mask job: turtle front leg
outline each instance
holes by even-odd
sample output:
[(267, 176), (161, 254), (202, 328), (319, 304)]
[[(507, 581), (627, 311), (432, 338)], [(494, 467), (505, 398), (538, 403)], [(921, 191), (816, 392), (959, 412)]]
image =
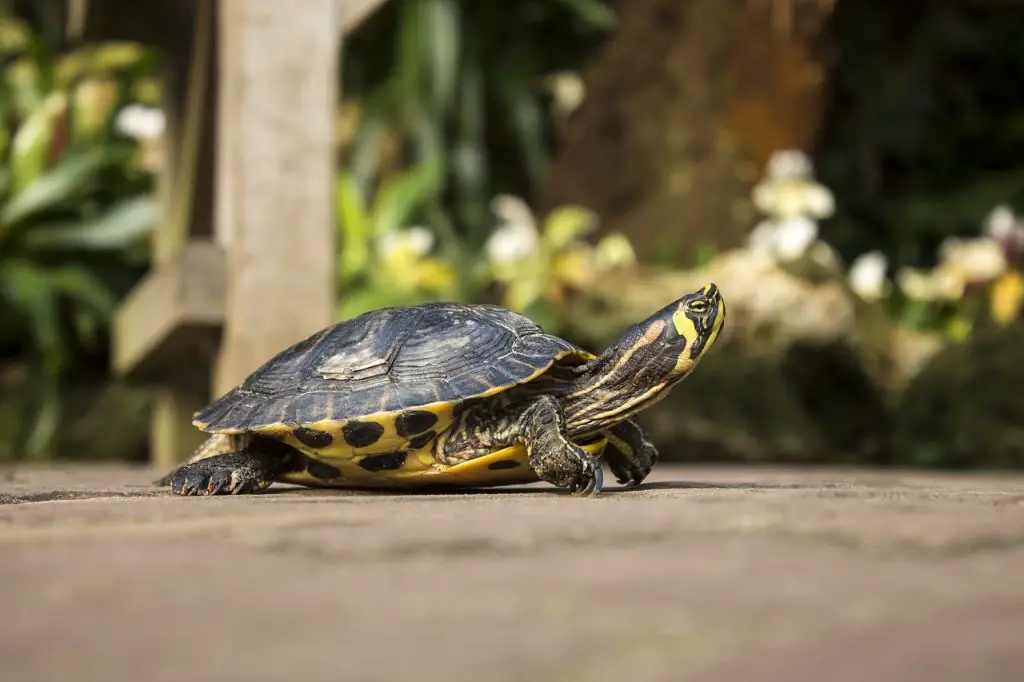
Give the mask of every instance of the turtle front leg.
[(193, 459), (183, 464), (162, 479), (160, 483), (169, 484), (172, 494), (183, 496), (254, 493), (269, 487), (279, 476), (297, 465), (290, 453), (276, 451), (280, 448), (269, 447), (257, 439), (235, 451)]
[(609, 441), (605, 451), (605, 460), (619, 483), (629, 486), (639, 485), (647, 476), (659, 459), (659, 452), (647, 437), (644, 431), (634, 417), (611, 427), (606, 433)]
[(515, 423), (516, 439), (526, 447), (531, 465), (540, 479), (559, 487), (568, 488), (571, 493), (583, 496), (595, 495), (601, 492), (603, 485), (603, 477), (600, 459), (592, 456), (570, 440), (565, 418), (560, 403), (551, 395), (539, 395), (519, 407), (520, 411)]

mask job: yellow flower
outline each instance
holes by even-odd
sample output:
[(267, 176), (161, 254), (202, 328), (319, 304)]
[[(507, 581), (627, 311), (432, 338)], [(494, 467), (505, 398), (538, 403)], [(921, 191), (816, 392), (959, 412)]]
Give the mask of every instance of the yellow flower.
[(597, 268), (602, 271), (606, 271), (622, 267), (628, 267), (634, 265), (637, 261), (635, 252), (629, 240), (624, 234), (616, 232), (608, 234), (598, 242), (594, 255)]
[(992, 286), (990, 308), (993, 319), (998, 323), (1004, 325), (1015, 320), (1019, 317), (1024, 297), (1024, 278), (1018, 271), (1010, 271), (998, 279)]
[(554, 270), (556, 282), (581, 289), (591, 284), (594, 280), (596, 273), (594, 260), (593, 247), (586, 243), (580, 243), (564, 249), (554, 256)]
[(421, 260), (417, 266), (417, 278), (419, 286), (425, 289), (433, 291), (446, 291), (454, 284), (455, 274), (452, 267), (438, 258), (429, 257)]

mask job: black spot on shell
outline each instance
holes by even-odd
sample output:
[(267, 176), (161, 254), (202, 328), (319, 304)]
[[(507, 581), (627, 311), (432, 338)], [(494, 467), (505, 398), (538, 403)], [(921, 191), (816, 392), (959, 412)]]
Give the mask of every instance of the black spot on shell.
[(393, 452), (369, 455), (360, 460), (359, 466), (368, 471), (373, 472), (396, 470), (401, 468), (404, 464), (408, 453), (399, 451)]
[(294, 430), (294, 437), (308, 447), (316, 449), (326, 447), (332, 444), (334, 438), (330, 433), (306, 427), (299, 427)]
[(436, 415), (430, 412), (422, 410), (413, 410), (402, 413), (396, 418), (396, 430), (399, 436), (406, 437), (415, 434), (419, 434), (431, 428), (437, 423), (438, 419)]
[(345, 440), (350, 446), (357, 448), (366, 447), (371, 445), (381, 438), (384, 432), (384, 426), (373, 422), (368, 422), (350, 421), (344, 425), (342, 432)]
[(310, 458), (306, 466), (306, 471), (313, 477), (325, 481), (331, 481), (342, 477), (342, 472), (337, 468), (324, 462)]
[(517, 468), (521, 465), (518, 461), (510, 460), (499, 460), (488, 464), (488, 470), (505, 470)]
[(436, 437), (436, 431), (431, 430), (411, 438), (408, 442), (408, 447), (411, 449), (419, 449), (425, 446)]

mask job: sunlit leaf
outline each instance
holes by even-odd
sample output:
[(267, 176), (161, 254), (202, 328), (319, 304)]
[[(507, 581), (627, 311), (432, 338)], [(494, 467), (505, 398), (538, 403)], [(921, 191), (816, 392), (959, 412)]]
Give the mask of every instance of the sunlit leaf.
[(22, 123), (13, 136), (11, 143), (10, 163), (12, 171), (12, 191), (18, 192), (38, 180), (44, 171), (53, 141), (55, 120), (67, 108), (67, 95), (61, 91), (50, 94)]
[(22, 117), (26, 117), (40, 107), (45, 96), (45, 90), (42, 84), (42, 79), (39, 66), (30, 59), (24, 57), (17, 60), (4, 70), (4, 78), (16, 112)]
[(399, 176), (388, 178), (381, 184), (371, 210), (372, 220), (372, 235), (378, 236), (386, 232), (406, 227), (412, 215), (430, 193), (435, 191), (439, 181), (439, 165), (435, 162), (426, 162)]
[(53, 226), (39, 226), (27, 231), (24, 239), (30, 247), (90, 250), (120, 250), (151, 232), (158, 218), (158, 205), (155, 197), (145, 195), (121, 200), (100, 216), (77, 224)]
[(98, 170), (116, 158), (112, 151), (98, 149), (79, 154), (68, 155), (35, 181), (16, 194), (0, 211), (0, 222), (8, 226), (26, 219), (37, 213), (70, 200), (76, 191), (92, 179)]
[(422, 33), (423, 59), (429, 61), (431, 68), (431, 98), (435, 112), (447, 109), (453, 100), (459, 65), (461, 29), (457, 0), (426, 0), (423, 10)]
[(339, 275), (344, 282), (359, 273), (369, 264), (369, 220), (362, 195), (352, 174), (344, 172), (337, 176), (335, 192), (336, 208), (341, 236), (340, 242)]
[(350, 153), (349, 168), (354, 180), (364, 192), (369, 180), (378, 169), (378, 165), (382, 143), (386, 132), (386, 127), (379, 117), (369, 116), (360, 121), (359, 130), (352, 145)]
[(591, 232), (596, 226), (596, 217), (593, 212), (582, 207), (574, 205), (567, 205), (556, 208), (550, 212), (545, 221), (542, 230), (542, 237), (545, 243), (553, 250), (562, 249)]

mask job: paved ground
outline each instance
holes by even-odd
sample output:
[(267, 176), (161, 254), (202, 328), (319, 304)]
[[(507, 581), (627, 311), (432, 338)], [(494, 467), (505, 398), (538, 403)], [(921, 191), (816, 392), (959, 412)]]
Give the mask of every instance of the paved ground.
[(249, 498), (179, 499), (146, 487), (154, 472), (113, 468), (0, 470), (0, 676), (5, 682), (233, 680), (479, 682), (616, 681), (726, 682), (979, 681), (1024, 679), (1024, 477), (923, 476), (915, 474), (661, 467), (646, 489), (581, 501), (543, 486), (502, 493), (453, 495), (367, 495), (287, 489)]

